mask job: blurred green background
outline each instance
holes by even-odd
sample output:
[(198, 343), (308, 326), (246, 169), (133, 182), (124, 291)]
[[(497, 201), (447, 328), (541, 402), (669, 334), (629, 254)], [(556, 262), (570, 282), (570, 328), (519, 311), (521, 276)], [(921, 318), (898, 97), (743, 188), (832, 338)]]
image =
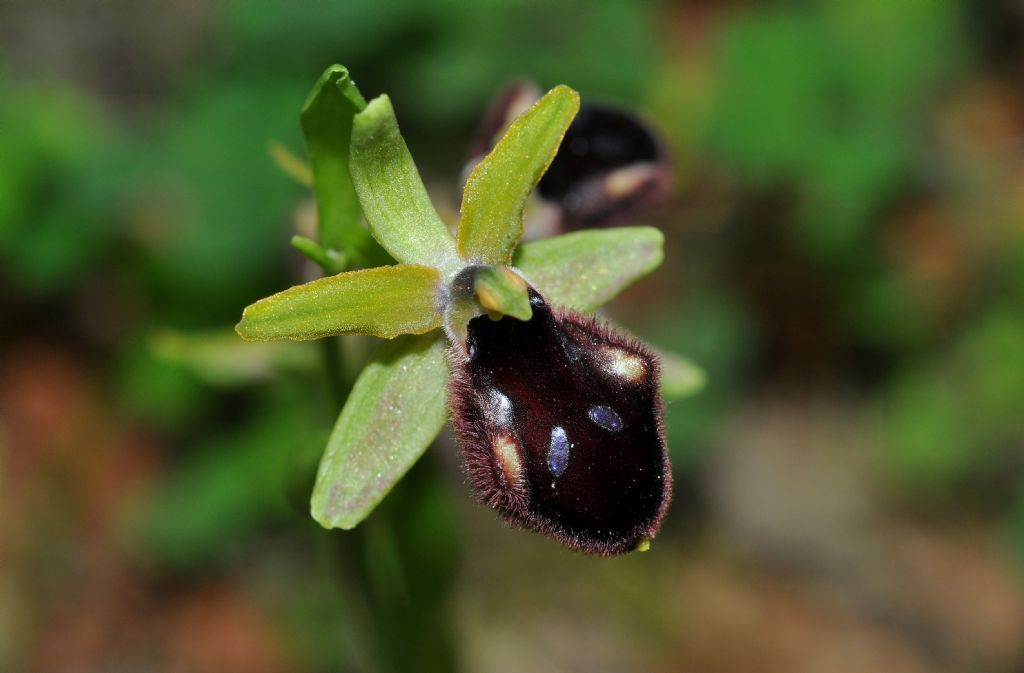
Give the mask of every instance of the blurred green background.
[[(1024, 74), (1024, 10), (1015, 0), (816, 0), (805, 2), (436, 2), (104, 1), (10, 0), (0, 5), (0, 670), (33, 672), (606, 671), (781, 671), (1024, 671)], [(316, 345), (244, 345), (229, 331), (245, 304), (308, 277), (310, 269), (286, 243), (294, 231), (311, 231), (311, 195), (276, 168), (267, 147), (274, 142), (302, 155), (297, 111), (324, 66), (346, 64), (367, 96), (390, 93), (408, 141), (438, 205), (454, 213), (458, 177), (476, 126), (493, 94), (516, 76), (577, 87), (585, 101), (614, 101), (642, 110), (664, 134), (674, 155), (675, 193), (646, 221), (667, 232), (666, 264), (608, 308), (611, 315), (657, 344), (684, 353), (706, 369), (709, 383), (698, 396), (669, 404), (667, 418), (677, 484), (674, 505), (651, 552), (609, 561), (574, 555), (548, 539), (508, 529), (470, 498), (449, 435), (444, 435), (370, 519), (351, 533), (321, 531), (307, 516), (312, 473), (337, 409), (319, 368)], [(345, 354), (353, 375), (367, 344), (353, 340)]]

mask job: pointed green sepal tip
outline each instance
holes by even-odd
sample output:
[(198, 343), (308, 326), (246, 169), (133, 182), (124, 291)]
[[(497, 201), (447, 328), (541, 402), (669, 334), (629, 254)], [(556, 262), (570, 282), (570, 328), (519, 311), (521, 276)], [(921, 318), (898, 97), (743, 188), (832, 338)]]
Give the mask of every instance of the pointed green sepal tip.
[(391, 338), (404, 334), (421, 334), (442, 326), (443, 321), (438, 298), (442, 287), (440, 274), (435, 268), (412, 265), (393, 265), (338, 274), (293, 287), (261, 300), (246, 308), (235, 330), (243, 339), (256, 341), (275, 340), (304, 340), (332, 336), (357, 334)]
[(513, 250), (523, 234), (523, 210), (530, 194), (554, 158), (566, 131), (579, 109), (579, 94), (568, 87), (560, 84), (549, 92), (528, 110), (515, 120), (490, 153), (476, 165), (468, 178), (464, 189), (458, 238), (458, 251), (462, 259), (472, 263), (501, 265), (510, 265)]
[(485, 267), (478, 270), (474, 279), (474, 292), (480, 305), (489, 313), (498, 316), (507, 315), (526, 322), (532, 317), (532, 310), (529, 299), (527, 283), (511, 269), (499, 267)]

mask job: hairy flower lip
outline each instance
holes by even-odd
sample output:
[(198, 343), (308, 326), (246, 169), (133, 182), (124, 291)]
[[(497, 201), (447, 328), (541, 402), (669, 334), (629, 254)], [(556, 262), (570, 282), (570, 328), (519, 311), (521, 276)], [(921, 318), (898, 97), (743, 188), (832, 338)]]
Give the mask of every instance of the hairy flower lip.
[[(564, 308), (592, 311), (661, 262), (663, 236), (651, 227), (582, 232), (522, 246), (525, 210), (533, 198), (535, 213), (549, 208), (535, 194), (580, 106), (579, 93), (562, 84), (542, 95), (522, 87), (494, 122), (508, 128), (466, 179), (457, 233), (439, 217), (401, 133), (391, 101), (385, 94), (366, 102), (342, 66), (332, 64), (316, 84), (302, 113), (303, 133), (311, 155), (316, 201), (332, 213), (318, 229), (317, 240), (299, 238), (295, 246), (328, 274), (247, 306), (236, 331), (248, 338), (271, 340), (366, 334), (383, 338), (348, 391), (335, 391), (346, 399), (322, 456), (311, 500), (312, 517), (325, 528), (350, 529), (363, 521), (430, 444), (451, 414), (445, 389), (456, 385), (451, 372), (489, 351), (485, 343), (467, 338), (484, 326), (534, 331), (543, 322), (550, 338), (579, 355), (591, 341), (606, 348), (582, 370), (566, 351), (551, 361), (552, 348), (521, 359), (518, 344), (512, 341), (513, 363), (560, 394), (569, 407), (552, 405), (542, 435), (529, 435), (516, 406), (531, 399), (529, 387), (509, 397), (485, 386), (473, 399), (479, 408), (486, 396), (496, 423), (520, 423), (495, 436), (487, 451), (507, 494), (519, 487), (529, 498), (519, 525), (548, 532), (574, 549), (609, 555), (647, 547), (664, 514), (671, 488), (656, 362), (648, 349), (580, 314), (552, 310), (530, 286), (530, 277)], [(601, 185), (613, 195), (628, 194), (649, 177), (642, 166)], [(613, 376), (636, 389), (622, 400), (592, 382)], [(553, 481), (550, 492), (536, 491), (537, 473)], [(617, 460), (624, 457), (634, 476), (623, 481)], [(583, 478), (600, 464), (593, 490)], [(522, 460), (520, 440), (532, 451), (530, 461)], [(468, 272), (472, 287), (463, 287), (458, 276)], [(591, 396), (583, 401), (568, 399), (579, 391)], [(343, 249), (346, 259), (331, 258), (330, 251)], [(640, 436), (639, 453), (629, 449)]]
[[(671, 500), (672, 480), (663, 420), (663, 404), (658, 389), (659, 366), (656, 357), (643, 345), (594, 320), (568, 311), (548, 308), (538, 293), (532, 292), (538, 325), (546, 333), (549, 319), (554, 340), (544, 345), (530, 325), (519, 322), (477, 323), (478, 327), (521, 334), (523, 359), (494, 368), (493, 352), (475, 353), (474, 344), (449, 349), (450, 391), (453, 424), (467, 476), (478, 500), (496, 510), (511, 525), (549, 535), (576, 551), (612, 557), (635, 550), (656, 535)], [(594, 417), (572, 416), (568, 410), (583, 404), (624, 415), (597, 428)], [(605, 353), (639, 362), (640, 371), (632, 372), (629, 367), (597, 367)], [(550, 442), (561, 449), (545, 472), (545, 439), (549, 423), (553, 429)], [(567, 357), (564, 371), (556, 371), (562, 355)], [(547, 347), (556, 342), (561, 344), (555, 353)], [(515, 382), (517, 374), (534, 381)], [(537, 400), (530, 391), (545, 390)], [(561, 379), (566, 388), (557, 390)], [(579, 381), (593, 382), (580, 387)]]

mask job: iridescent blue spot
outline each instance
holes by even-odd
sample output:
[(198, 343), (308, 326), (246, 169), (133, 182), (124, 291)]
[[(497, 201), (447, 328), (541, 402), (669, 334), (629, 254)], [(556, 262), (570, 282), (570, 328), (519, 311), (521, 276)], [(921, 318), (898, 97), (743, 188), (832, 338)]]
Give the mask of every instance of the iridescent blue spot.
[(567, 468), (569, 459), (569, 454), (571, 446), (568, 440), (565, 430), (559, 426), (555, 426), (552, 430), (549, 449), (547, 456), (547, 463), (550, 471), (555, 477), (559, 477), (564, 473)]
[(613, 432), (619, 432), (623, 427), (623, 421), (616, 411), (610, 407), (602, 405), (598, 405), (590, 408), (588, 411), (589, 418), (596, 424), (606, 430)]

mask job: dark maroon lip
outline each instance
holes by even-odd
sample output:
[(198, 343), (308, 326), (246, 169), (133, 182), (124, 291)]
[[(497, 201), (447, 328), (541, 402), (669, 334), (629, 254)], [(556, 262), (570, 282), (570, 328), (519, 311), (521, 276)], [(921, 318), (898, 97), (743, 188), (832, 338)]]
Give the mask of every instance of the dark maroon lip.
[(548, 534), (577, 550), (610, 556), (634, 550), (643, 539), (655, 536), (671, 494), (671, 474), (664, 435), (657, 360), (646, 348), (584, 316), (552, 309), (536, 291), (530, 290), (533, 317), (526, 322), (507, 317), (495, 321), (483, 315), (470, 321), (465, 352), (454, 347), (451, 354), (453, 423), (470, 481), (478, 498), (496, 509), (509, 523)]

